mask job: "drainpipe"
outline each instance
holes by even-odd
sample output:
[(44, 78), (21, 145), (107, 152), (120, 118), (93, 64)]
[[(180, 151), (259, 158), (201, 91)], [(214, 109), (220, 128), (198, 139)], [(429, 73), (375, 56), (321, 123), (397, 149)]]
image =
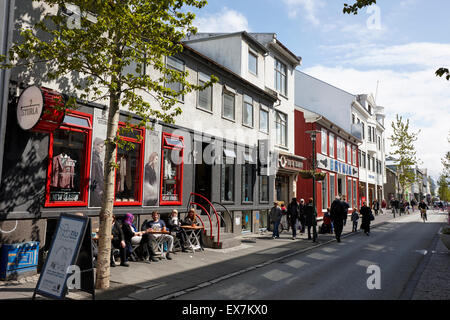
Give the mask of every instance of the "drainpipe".
[[(9, 90), (9, 85), (11, 70), (9, 69), (0, 69), (0, 156), (0, 183), (1, 185), (5, 139), (8, 106)], [(0, 6), (1, 14), (5, 18), (1, 22), (0, 29), (2, 33), (0, 47), (0, 55), (7, 55), (9, 47), (12, 41), (15, 0), (2, 0)]]

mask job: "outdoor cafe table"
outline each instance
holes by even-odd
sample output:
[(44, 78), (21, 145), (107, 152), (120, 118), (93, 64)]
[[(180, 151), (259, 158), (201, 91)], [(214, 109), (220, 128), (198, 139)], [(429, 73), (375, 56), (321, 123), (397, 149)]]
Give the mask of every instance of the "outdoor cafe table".
[(181, 228), (183, 228), (186, 232), (189, 243), (190, 248), (195, 254), (195, 250), (203, 250), (200, 243), (200, 239), (201, 233), (204, 229), (204, 227), (202, 226), (198, 226), (182, 225)]
[[(158, 249), (158, 250), (161, 254), (161, 256), (165, 256), (164, 249), (164, 247), (165, 237), (157, 236), (155, 236), (156, 245)], [(148, 229), (144, 232), (147, 233), (157, 235), (157, 234), (170, 235), (170, 232), (166, 230), (158, 230)]]

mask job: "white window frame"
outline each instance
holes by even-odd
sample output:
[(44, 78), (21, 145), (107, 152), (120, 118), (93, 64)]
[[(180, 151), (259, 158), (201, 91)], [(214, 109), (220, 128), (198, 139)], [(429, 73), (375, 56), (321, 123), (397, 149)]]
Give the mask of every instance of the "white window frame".
[[(198, 91), (197, 98), (197, 108), (212, 113), (213, 111), (213, 87), (211, 86), (201, 91)], [(209, 108), (204, 107), (200, 105), (200, 95), (205, 92), (208, 93), (209, 91), (209, 99), (210, 103)], [(209, 77), (205, 74), (201, 72), (198, 72), (198, 85), (202, 85), (208, 81), (209, 81)]]
[(346, 145), (347, 157), (347, 163), (351, 164), (352, 162), (352, 153), (351, 146), (347, 141)]
[(275, 90), (283, 95), (287, 96), (287, 68), (286, 64), (285, 64), (276, 58), (274, 60), (274, 86)]
[[(250, 73), (257, 76), (258, 74), (258, 54), (252, 50), (250, 49), (249, 48), (248, 55), (248, 67), (249, 73)], [(255, 71), (251, 70), (250, 63), (251, 59), (250, 59), (251, 57), (254, 58), (255, 62)]]
[[(242, 120), (242, 124), (245, 126), (253, 128), (254, 126), (254, 110), (253, 99), (252, 97), (245, 94), (243, 96), (243, 101)], [(251, 114), (251, 124), (247, 123), (245, 119), (245, 114), (247, 107), (247, 106), (251, 106), (251, 113), (249, 113), (249, 115)]]
[[(229, 120), (235, 121), (236, 113), (236, 95), (233, 93), (227, 90), (223, 90), (222, 95), (222, 117)], [(233, 117), (231, 118), (226, 115), (225, 114), (225, 97), (226, 95), (234, 97), (233, 98)]]
[(345, 162), (345, 144), (344, 140), (338, 137), (337, 138), (337, 159), (342, 161)]
[(329, 135), (329, 155), (331, 158), (335, 158), (335, 155), (334, 150), (335, 152), (334, 143), (334, 134), (330, 132)]
[[(326, 174), (324, 179), (322, 181), (322, 210), (323, 212), (327, 211), (328, 205), (328, 192), (329, 194), (328, 185), (328, 174)], [(324, 191), (325, 189), (325, 193), (324, 195)]]
[[(269, 133), (269, 110), (265, 107), (261, 105), (260, 104), (259, 115), (259, 131), (260, 131), (267, 134)], [(265, 113), (267, 115), (266, 122), (266, 128), (262, 128), (261, 126), (261, 122), (262, 116), (261, 118), (261, 113)]]
[[(172, 69), (175, 70), (182, 72), (186, 72), (185, 71), (186, 66), (184, 61), (178, 58), (171, 56), (166, 56), (166, 68)], [(178, 99), (178, 101), (184, 102), (184, 95), (181, 95)], [(173, 89), (167, 85), (167, 81), (164, 82), (164, 87)], [(179, 84), (180, 84), (180, 90), (183, 90), (183, 86), (178, 82), (173, 82)], [(179, 68), (178, 64), (183, 66), (181, 67), (183, 68)], [(171, 64), (171, 60), (175, 62)]]
[(321, 152), (322, 154), (327, 155), (328, 153), (327, 149), (328, 145), (327, 137), (328, 135), (327, 130), (323, 128), (321, 128)]
[[(276, 143), (278, 146), (287, 147), (288, 143), (287, 139), (288, 129), (288, 122), (287, 115), (281, 112), (277, 111), (275, 111), (275, 118), (276, 138)], [(282, 130), (284, 125), (284, 131)], [(280, 119), (280, 121), (277, 120)], [(284, 140), (283, 138), (284, 135)]]

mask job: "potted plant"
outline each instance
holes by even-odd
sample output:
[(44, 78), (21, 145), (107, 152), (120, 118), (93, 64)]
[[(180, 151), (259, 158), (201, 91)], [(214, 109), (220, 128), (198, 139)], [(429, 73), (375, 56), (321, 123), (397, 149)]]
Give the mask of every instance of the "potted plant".
[(324, 172), (316, 172), (314, 173), (316, 181), (321, 181), (325, 179), (326, 175), (326, 173)]
[(299, 174), (302, 177), (300, 178), (307, 179), (311, 179), (313, 178), (313, 174), (312, 170), (301, 170), (300, 169)]
[(450, 249), (450, 225), (448, 225), (442, 227), (439, 232), (439, 236), (444, 245), (446, 246), (449, 251)]

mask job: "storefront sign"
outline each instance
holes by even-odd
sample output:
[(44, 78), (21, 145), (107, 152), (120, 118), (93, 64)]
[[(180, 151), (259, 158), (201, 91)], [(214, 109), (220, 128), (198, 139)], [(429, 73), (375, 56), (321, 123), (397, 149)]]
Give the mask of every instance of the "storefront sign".
[(303, 161), (299, 159), (289, 155), (284, 154), (280, 154), (279, 157), (278, 162), (279, 168), (280, 168), (293, 171), (298, 171), (302, 169), (303, 169)]
[(335, 172), (341, 174), (356, 177), (357, 179), (358, 175), (358, 168), (354, 166), (347, 164), (319, 153), (317, 153), (317, 162), (318, 168), (327, 170)]
[(80, 192), (51, 192), (50, 197), (52, 202), (53, 201), (78, 201), (80, 198)]
[(24, 90), (20, 96), (19, 101), (17, 107), (17, 115), (18, 123), (21, 128), (25, 130), (29, 130), (35, 126), (38, 123), (41, 116), (44, 104), (44, 98), (42, 92), (39, 87), (35, 86), (31, 86)]

